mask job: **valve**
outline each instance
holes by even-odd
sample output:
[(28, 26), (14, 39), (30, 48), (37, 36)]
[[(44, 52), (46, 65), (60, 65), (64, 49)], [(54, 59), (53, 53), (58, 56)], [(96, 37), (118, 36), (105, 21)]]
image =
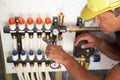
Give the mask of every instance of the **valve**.
[(20, 30), (24, 30), (25, 28), (25, 22), (23, 18), (24, 17), (19, 17), (18, 20), (18, 27)]
[(46, 34), (44, 38), (43, 39), (47, 44), (51, 44), (51, 35), (50, 37), (51, 31), (51, 25), (52, 21), (51, 21), (50, 17), (46, 17), (45, 20), (45, 27), (44, 25), (45, 30), (45, 34)]
[(40, 38), (42, 37), (42, 34), (43, 30), (42, 32), (43, 26), (43, 22), (41, 17), (37, 17), (36, 22), (37, 33), (37, 37)]
[(60, 68), (60, 64), (56, 62), (52, 61), (51, 60), (50, 66), (52, 69), (56, 69)]
[(36, 27), (39, 31), (40, 30), (43, 28), (43, 22), (41, 17), (37, 17), (36, 22)]
[(27, 59), (27, 55), (25, 51), (23, 49), (20, 54), (21, 61), (22, 59), (23, 61)]
[(43, 56), (42, 57), (42, 52), (43, 51), (39, 50), (37, 52), (37, 59), (40, 60), (41, 60)]
[(29, 59), (32, 60), (35, 58), (34, 53), (33, 49), (32, 51), (31, 49), (29, 52)]
[(12, 58), (14, 61), (18, 60), (18, 53), (15, 49), (12, 53)]
[(27, 27), (29, 30), (33, 30), (34, 26), (34, 22), (32, 17), (29, 17), (27, 20)]
[[(94, 54), (95, 50), (94, 48), (87, 48), (83, 49), (80, 47), (84, 44), (88, 43), (88, 41), (87, 40), (83, 40), (79, 42), (78, 45), (74, 47), (73, 55), (77, 58), (80, 58), (81, 60), (80, 61), (82, 62), (82, 66), (85, 66), (83, 67), (88, 68), (90, 61), (90, 57)], [(84, 62), (83, 60), (84, 57)], [(81, 57), (82, 57), (83, 58), (81, 58)], [(84, 64), (83, 65), (83, 63), (84, 63)]]
[(9, 17), (9, 21), (8, 24), (9, 22), (9, 27), (11, 30), (15, 30), (16, 29), (16, 25), (15, 18), (11, 17), (10, 19)]

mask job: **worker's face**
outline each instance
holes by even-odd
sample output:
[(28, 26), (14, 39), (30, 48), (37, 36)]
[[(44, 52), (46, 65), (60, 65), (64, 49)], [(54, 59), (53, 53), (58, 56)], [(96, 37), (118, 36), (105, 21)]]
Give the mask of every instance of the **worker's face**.
[(100, 26), (100, 30), (105, 33), (107, 34), (112, 32), (119, 31), (120, 29), (120, 16), (116, 17), (115, 16), (111, 11), (106, 11), (108, 12), (105, 12), (99, 15), (94, 18), (94, 22), (99, 24)]

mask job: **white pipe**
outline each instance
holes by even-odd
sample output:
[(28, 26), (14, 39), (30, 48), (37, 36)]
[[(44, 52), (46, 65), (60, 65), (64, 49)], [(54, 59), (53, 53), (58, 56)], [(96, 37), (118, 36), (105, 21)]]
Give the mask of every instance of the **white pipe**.
[(20, 63), (19, 62), (19, 67), (18, 67), (22, 80), (25, 80), (23, 74), (22, 70), (21, 72), (22, 68), (22, 64)]
[(45, 70), (46, 80), (51, 80), (48, 70), (49, 70), (49, 66), (48, 65), (44, 68), (47, 68)]
[(36, 61), (34, 64), (34, 68), (37, 80), (40, 80), (39, 76), (38, 72), (39, 74), (39, 69)]
[(34, 40), (30, 38), (30, 49), (33, 49), (33, 44), (32, 46), (33, 41)]
[(23, 73), (25, 80), (27, 80), (26, 70), (24, 66), (23, 68)]
[(40, 80), (43, 80), (42, 74), (41, 67), (42, 66), (38, 65), (38, 73)]
[(15, 37), (13, 40), (12, 38), (13, 42), (13, 46), (14, 50), (17, 50), (17, 42)]
[(18, 77), (19, 80), (24, 80), (24, 78), (22, 74), (21, 69), (18, 67), (20, 67), (18, 63), (18, 66), (15, 66), (15, 67)]
[(30, 80), (30, 78), (28, 74), (27, 67), (28, 66), (23, 66), (23, 72), (25, 79), (26, 80)]
[(30, 68), (31, 70), (30, 74), (31, 72), (31, 80), (35, 80), (34, 73), (34, 64), (32, 64)]
[(24, 38), (22, 38), (22, 39), (22, 49), (25, 50), (25, 46), (24, 43), (25, 45)]
[(18, 67), (19, 66), (15, 67), (17, 75), (19, 80), (22, 80), (20, 74), (19, 69), (18, 71)]
[(38, 38), (38, 49), (40, 49), (40, 44), (41, 40), (42, 39)]

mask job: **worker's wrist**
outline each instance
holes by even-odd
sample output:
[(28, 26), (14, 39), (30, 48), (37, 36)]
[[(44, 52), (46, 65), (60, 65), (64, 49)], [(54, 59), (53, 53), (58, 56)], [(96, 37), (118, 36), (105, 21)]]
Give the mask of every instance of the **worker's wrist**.
[(72, 56), (68, 56), (70, 57), (66, 59), (63, 61), (63, 64), (66, 68), (69, 67), (73, 66), (76, 62), (74, 58)]

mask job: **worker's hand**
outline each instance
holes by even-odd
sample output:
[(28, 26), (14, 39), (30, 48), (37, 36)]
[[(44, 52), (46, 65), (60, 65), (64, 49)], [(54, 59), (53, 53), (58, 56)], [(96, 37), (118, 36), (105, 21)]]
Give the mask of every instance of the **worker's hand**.
[(65, 61), (70, 59), (72, 57), (70, 55), (63, 50), (61, 46), (55, 45), (48, 45), (46, 48), (46, 54), (48, 59), (59, 63), (64, 64), (62, 65), (66, 64)]
[(87, 44), (84, 44), (80, 47), (83, 48), (89, 48), (93, 47), (94, 48), (98, 48), (102, 42), (103, 39), (100, 38), (90, 34), (85, 34), (78, 36), (75, 41), (74, 44), (75, 42), (75, 47), (80, 41), (85, 40), (89, 41), (88, 42)]

